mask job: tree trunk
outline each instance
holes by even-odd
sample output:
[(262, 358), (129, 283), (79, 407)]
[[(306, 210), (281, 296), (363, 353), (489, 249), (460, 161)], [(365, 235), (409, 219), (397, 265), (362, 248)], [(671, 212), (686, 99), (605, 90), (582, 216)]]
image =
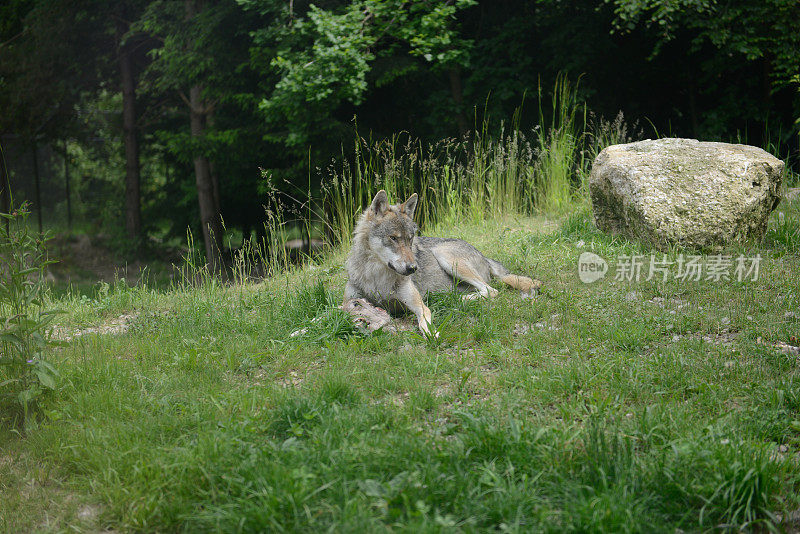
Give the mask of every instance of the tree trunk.
[[(221, 259), (222, 241), (222, 230), (220, 213), (218, 207), (218, 202), (214, 194), (214, 187), (209, 160), (201, 154), (197, 154), (194, 159), (197, 192), (207, 260), (210, 268), (213, 272), (218, 273), (222, 271)], [(204, 135), (205, 127), (205, 107), (201, 97), (201, 88), (198, 84), (190, 88), (190, 112), (191, 132), (192, 138), (199, 138)]]
[(466, 135), (469, 131), (468, 119), (463, 110), (463, 93), (461, 75), (459, 67), (455, 66), (448, 70), (451, 93), (455, 107), (455, 115), (456, 121), (459, 131), (459, 135), (462, 137)]
[[(207, 261), (211, 271), (220, 274), (224, 274), (221, 257), (223, 232), (222, 228), (218, 194), (215, 194), (215, 186), (210, 161), (203, 155), (198, 153), (194, 159), (197, 193)], [(197, 83), (190, 88), (189, 106), (190, 114), (191, 136), (197, 140), (204, 136), (207, 124), (207, 117), (210, 112), (210, 108), (202, 97), (202, 86)], [(184, 4), (186, 20), (191, 20), (202, 8), (202, 3), (195, 0), (185, 0)]]
[[(4, 154), (0, 146), (0, 213), (11, 214), (11, 197), (10, 182), (7, 171)], [(9, 220), (5, 218), (6, 234), (8, 234), (9, 228)]]
[(34, 181), (35, 197), (35, 202), (37, 209), (37, 217), (39, 233), (43, 233), (41, 196), (40, 177), (38, 161), (38, 148), (37, 143), (34, 139), (32, 148)]
[(67, 141), (65, 140), (63, 145), (64, 151), (64, 169), (65, 189), (68, 229), (72, 231), (72, 217), (71, 194), (69, 170), (69, 161), (67, 147)]
[[(123, 136), (125, 148), (126, 164), (126, 182), (125, 192), (126, 226), (127, 235), (131, 239), (138, 239), (141, 234), (140, 183), (140, 168), (136, 121), (135, 96), (136, 83), (129, 44), (119, 44), (119, 66), (121, 75), (123, 116)], [(127, 24), (122, 20), (117, 21), (117, 37), (119, 43), (128, 29)]]
[[(221, 214), (221, 199), (219, 185), (219, 178), (213, 161), (209, 161), (209, 166), (211, 177), (216, 210)], [(214, 114), (213, 110), (207, 110), (205, 115), (206, 119), (205, 125), (207, 129), (214, 129)]]
[(220, 196), (219, 183), (219, 178), (213, 161), (209, 161), (209, 166), (212, 184), (213, 195), (215, 202), (215, 208), (217, 212), (221, 214)]

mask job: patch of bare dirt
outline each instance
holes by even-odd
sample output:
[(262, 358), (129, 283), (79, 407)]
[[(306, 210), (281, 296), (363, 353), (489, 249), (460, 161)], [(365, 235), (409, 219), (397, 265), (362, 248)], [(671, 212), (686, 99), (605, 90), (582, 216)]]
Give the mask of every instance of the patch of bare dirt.
[(453, 392), (453, 388), (452, 384), (448, 383), (441, 383), (436, 385), (433, 392), (434, 396), (438, 398), (451, 396)]
[(710, 344), (726, 346), (727, 347), (732, 346), (735, 342), (739, 335), (739, 332), (731, 331), (727, 329), (722, 329), (720, 332), (701, 335), (695, 333), (692, 337), (697, 339), (701, 339), (705, 342)]
[[(307, 364), (301, 368), (294, 368), (287, 371), (283, 377), (277, 379), (275, 383), (284, 388), (293, 388), (301, 386), (311, 373), (321, 368), (326, 364), (325, 358)], [(266, 379), (267, 373), (264, 369), (259, 369), (255, 376), (256, 380), (256, 384), (261, 385)]]
[(727, 347), (732, 347), (738, 339), (740, 332), (731, 330), (723, 327), (719, 332), (705, 333), (706, 334), (697, 333), (690, 333), (682, 335), (678, 334), (674, 334), (672, 337), (672, 342), (677, 342), (683, 339), (701, 340), (709, 344)]
[(444, 353), (453, 358), (460, 358), (466, 360), (471, 360), (475, 358), (476, 352), (474, 348), (468, 347), (450, 347), (442, 349)]
[(756, 341), (759, 344), (772, 347), (776, 349), (780, 352), (788, 356), (795, 356), (800, 357), (800, 346), (796, 346), (782, 341), (770, 342), (766, 342), (759, 336)]
[(658, 306), (665, 309), (669, 307), (670, 308), (675, 308), (671, 312), (672, 314), (676, 310), (680, 310), (690, 305), (686, 302), (678, 298), (674, 298), (666, 299), (662, 297), (654, 297), (649, 300), (649, 302)]
[(57, 341), (69, 341), (88, 334), (115, 335), (120, 335), (126, 333), (129, 329), (131, 324), (138, 316), (138, 314), (124, 314), (113, 318), (100, 325), (77, 330), (58, 326), (53, 327), (50, 332), (51, 338)]
[(78, 510), (77, 515), (78, 519), (89, 522), (95, 520), (98, 516), (101, 510), (99, 506), (87, 504), (83, 506)]
[(285, 377), (278, 380), (277, 384), (284, 388), (294, 388), (298, 387), (302, 384), (305, 379), (305, 375), (301, 375), (298, 371), (290, 370), (285, 376)]
[(537, 330), (556, 331), (560, 330), (561, 327), (560, 322), (560, 314), (554, 312), (549, 319), (544, 320), (533, 323), (515, 323), (512, 332), (514, 336), (521, 336)]

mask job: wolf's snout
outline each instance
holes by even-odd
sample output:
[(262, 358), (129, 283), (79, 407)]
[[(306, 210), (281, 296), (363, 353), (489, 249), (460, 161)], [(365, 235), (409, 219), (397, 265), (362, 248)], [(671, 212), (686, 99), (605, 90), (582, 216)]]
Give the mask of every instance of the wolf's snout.
[(416, 263), (410, 263), (402, 264), (398, 266), (393, 264), (392, 262), (388, 262), (388, 266), (393, 270), (399, 274), (406, 276), (413, 274), (418, 268)]

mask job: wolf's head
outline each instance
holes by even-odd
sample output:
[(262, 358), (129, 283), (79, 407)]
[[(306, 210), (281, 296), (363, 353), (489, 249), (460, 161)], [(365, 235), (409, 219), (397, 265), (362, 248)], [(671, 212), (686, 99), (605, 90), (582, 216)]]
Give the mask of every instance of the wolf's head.
[(386, 191), (381, 190), (375, 196), (371, 204), (364, 212), (356, 232), (365, 232), (369, 248), (380, 260), (390, 268), (401, 275), (408, 276), (417, 271), (417, 265), (412, 248), (413, 240), (418, 231), (418, 227), (413, 220), (418, 198), (416, 193), (412, 194), (405, 203), (390, 205)]

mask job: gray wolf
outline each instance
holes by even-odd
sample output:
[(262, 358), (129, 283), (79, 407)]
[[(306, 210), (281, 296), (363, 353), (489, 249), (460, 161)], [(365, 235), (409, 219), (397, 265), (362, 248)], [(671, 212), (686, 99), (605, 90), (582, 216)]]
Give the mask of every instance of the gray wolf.
[(355, 227), (351, 251), (345, 265), (349, 278), (345, 289), (344, 302), (356, 298), (365, 298), (373, 304), (395, 311), (403, 306), (415, 314), (421, 332), (427, 336), (433, 335), (431, 312), (422, 299), (429, 293), (457, 290), (467, 292), (462, 298), (467, 299), (493, 297), (498, 291), (490, 286), (491, 277), (497, 277), (504, 283), (520, 291), (531, 292), (541, 288), (541, 281), (510, 273), (502, 264), (485, 256), (468, 242), (458, 239), (418, 236), (418, 227), (413, 220), (418, 198), (415, 192), (405, 203), (390, 205), (385, 191), (381, 190), (375, 196), (370, 206), (362, 213)]

